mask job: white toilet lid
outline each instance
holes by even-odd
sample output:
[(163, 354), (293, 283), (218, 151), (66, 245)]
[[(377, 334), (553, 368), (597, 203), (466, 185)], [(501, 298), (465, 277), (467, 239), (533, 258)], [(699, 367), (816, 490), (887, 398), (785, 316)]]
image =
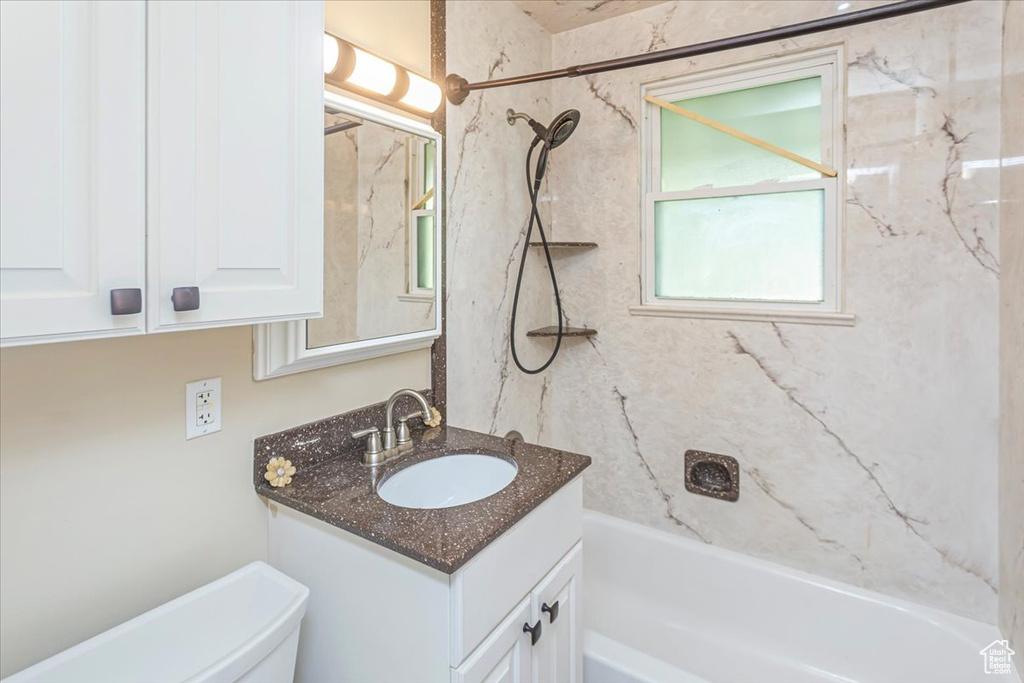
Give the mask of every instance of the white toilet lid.
[(23, 683), (33, 681), (52, 683), (124, 683), (176, 681), (234, 680), (252, 667), (297, 628), (305, 611), (308, 594), (306, 587), (262, 562), (254, 562), (220, 579), (150, 611), (8, 678), (0, 683)]

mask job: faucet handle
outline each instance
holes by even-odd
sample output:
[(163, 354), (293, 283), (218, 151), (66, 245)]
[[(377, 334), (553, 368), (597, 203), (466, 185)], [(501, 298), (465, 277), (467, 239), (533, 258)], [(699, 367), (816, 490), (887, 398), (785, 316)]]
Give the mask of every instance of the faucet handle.
[(399, 418), (399, 423), (396, 432), (396, 443), (400, 445), (408, 443), (411, 441), (411, 434), (408, 426), (407, 421), (418, 417), (422, 418), (422, 411), (417, 411)]
[(379, 429), (375, 427), (372, 427), (351, 433), (351, 438), (358, 439), (367, 437), (362, 460), (363, 465), (376, 465), (383, 461), (382, 455), (383, 451)]

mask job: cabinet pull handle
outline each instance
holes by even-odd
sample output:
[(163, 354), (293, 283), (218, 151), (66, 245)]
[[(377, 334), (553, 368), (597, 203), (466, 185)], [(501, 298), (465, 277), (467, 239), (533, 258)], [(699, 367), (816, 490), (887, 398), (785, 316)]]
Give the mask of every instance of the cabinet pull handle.
[(200, 291), (198, 287), (177, 287), (172, 289), (172, 294), (171, 298), (173, 306), (173, 310), (177, 312), (197, 310), (200, 308)]
[(142, 292), (140, 288), (122, 288), (110, 290), (110, 295), (111, 315), (126, 315), (137, 314), (142, 311)]
[(549, 623), (554, 623), (558, 617), (559, 611), (559, 601), (555, 601), (550, 607), (547, 603), (543, 603), (542, 606), (541, 611), (549, 614)]
[(542, 623), (539, 619), (532, 628), (528, 622), (523, 625), (523, 633), (531, 633), (531, 646), (536, 645), (540, 638), (542, 633)]

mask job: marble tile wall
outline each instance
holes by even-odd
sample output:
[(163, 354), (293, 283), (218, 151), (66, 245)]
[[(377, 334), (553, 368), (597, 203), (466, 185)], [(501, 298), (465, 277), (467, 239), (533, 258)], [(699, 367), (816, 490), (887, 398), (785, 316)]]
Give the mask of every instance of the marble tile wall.
[(367, 123), (356, 128), (331, 134), (325, 138), (325, 313), (323, 318), (309, 320), (307, 329), (309, 345), (315, 347), (427, 329), (434, 325), (434, 309), (432, 300), (417, 301), (399, 297), (407, 293), (408, 244), (407, 239), (407, 134), (375, 123)]
[(358, 286), (359, 298), (357, 331), (361, 340), (431, 328), (434, 322), (434, 304), (398, 298), (408, 291), (407, 273), (408, 241), (408, 134), (382, 125), (367, 123), (359, 128), (359, 155)]
[[(1004, 0), (1003, 67), (1001, 216), (1001, 250), (1003, 254), (1001, 292), (1001, 387), (1000, 540), (1000, 625), (1016, 653), (1024, 653), (1024, 46), (1024, 2)], [(1017, 654), (1018, 670), (1024, 655)]]
[[(358, 339), (356, 317), (351, 314), (357, 309), (358, 239), (357, 223), (358, 219), (358, 174), (346, 171), (358, 167), (358, 128), (331, 134), (325, 137), (324, 248), (324, 317), (307, 321), (307, 338), (310, 348), (336, 344), (340, 340)], [(337, 123), (338, 119), (331, 115), (325, 115), (325, 126)]]
[(550, 33), (556, 33), (624, 14), (661, 3), (668, 0), (616, 0), (612, 3), (605, 0), (513, 0), (519, 9), (532, 18)]
[[(525, 155), (533, 134), (522, 122), (512, 128), (505, 121), (506, 108), (526, 112), (544, 122), (552, 116), (548, 83), (484, 91), (473, 95), (464, 105), (447, 107), (447, 348), (449, 421), (456, 426), (502, 435), (515, 428), (529, 440), (537, 440), (539, 407), (544, 404), (550, 389), (550, 375), (526, 376), (514, 368), (509, 351), (509, 320), (517, 271), (527, 225), (529, 201), (525, 185)], [(474, 81), (546, 69), (550, 64), (550, 36), (508, 0), (462, 0), (447, 3), (447, 70)], [(525, 339), (525, 331), (550, 323), (551, 293), (535, 253), (527, 263), (517, 333), (519, 353), (530, 365), (538, 365), (550, 349), (550, 342)]]
[[(587, 479), (587, 506), (809, 571), (993, 622), (996, 608), (996, 538), (997, 434), (998, 169), (989, 167), (999, 156), (999, 80), (1001, 8), (998, 3), (977, 3), (775, 44), (562, 82), (553, 92), (553, 109), (578, 107), (583, 121), (577, 137), (561, 149), (551, 179), (555, 234), (600, 242), (600, 248), (559, 270), (570, 316), (600, 331), (596, 339), (568, 351), (553, 373), (544, 443), (594, 454), (595, 465)], [(848, 64), (845, 278), (847, 310), (858, 317), (854, 327), (630, 317), (628, 306), (637, 302), (639, 82), (845, 40)], [(553, 64), (569, 64), (695, 42), (813, 18), (834, 10), (834, 3), (772, 2), (675, 2), (553, 36)], [(740, 501), (732, 505), (685, 492), (682, 454), (689, 448), (734, 455), (742, 466)]]
[[(586, 506), (692, 538), (991, 622), (996, 620), (999, 225), (999, 116), (1002, 3), (973, 3), (856, 28), (672, 63), (472, 95), (464, 106), (449, 108), (449, 372), (453, 423), (497, 433), (514, 426), (544, 444), (594, 456), (586, 481)], [(851, 327), (633, 317), (627, 308), (638, 301), (638, 146), (639, 82), (845, 40), (848, 64), (846, 215), (846, 305), (858, 321)], [(686, 2), (672, 2), (552, 36), (547, 57), (543, 35), (530, 30), (506, 3), (449, 2), (449, 69), (473, 80), (592, 61), (696, 42), (824, 16), (835, 11), (835, 2)], [(599, 329), (594, 339), (568, 341), (551, 372), (526, 378), (508, 363), (505, 329), (516, 231), (522, 224), (524, 198), (519, 179), (523, 137), (499, 120), (505, 106), (524, 106), (544, 110), (580, 109), (582, 126), (553, 156), (545, 199), (556, 238), (597, 241), (600, 248), (556, 263), (570, 321)], [(741, 462), (742, 493), (736, 504), (690, 495), (684, 488), (683, 453), (691, 448), (733, 455)], [(548, 292), (535, 288), (530, 294), (543, 315)]]

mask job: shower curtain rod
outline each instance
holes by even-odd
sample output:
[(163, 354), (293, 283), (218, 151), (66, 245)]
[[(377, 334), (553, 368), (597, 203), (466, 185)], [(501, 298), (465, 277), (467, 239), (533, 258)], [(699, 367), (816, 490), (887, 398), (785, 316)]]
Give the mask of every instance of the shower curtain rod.
[(516, 85), (562, 78), (569, 78), (641, 66), (770, 42), (887, 19), (961, 3), (969, 0), (905, 0), (889, 4), (849, 13), (696, 44), (547, 71), (513, 77), (473, 83), (454, 73), (447, 76), (445, 83), (446, 98), (455, 105), (461, 105), (471, 91)]
[(351, 129), (362, 125), (362, 123), (355, 121), (348, 121), (326, 127), (325, 126), (324, 133), (325, 136)]

